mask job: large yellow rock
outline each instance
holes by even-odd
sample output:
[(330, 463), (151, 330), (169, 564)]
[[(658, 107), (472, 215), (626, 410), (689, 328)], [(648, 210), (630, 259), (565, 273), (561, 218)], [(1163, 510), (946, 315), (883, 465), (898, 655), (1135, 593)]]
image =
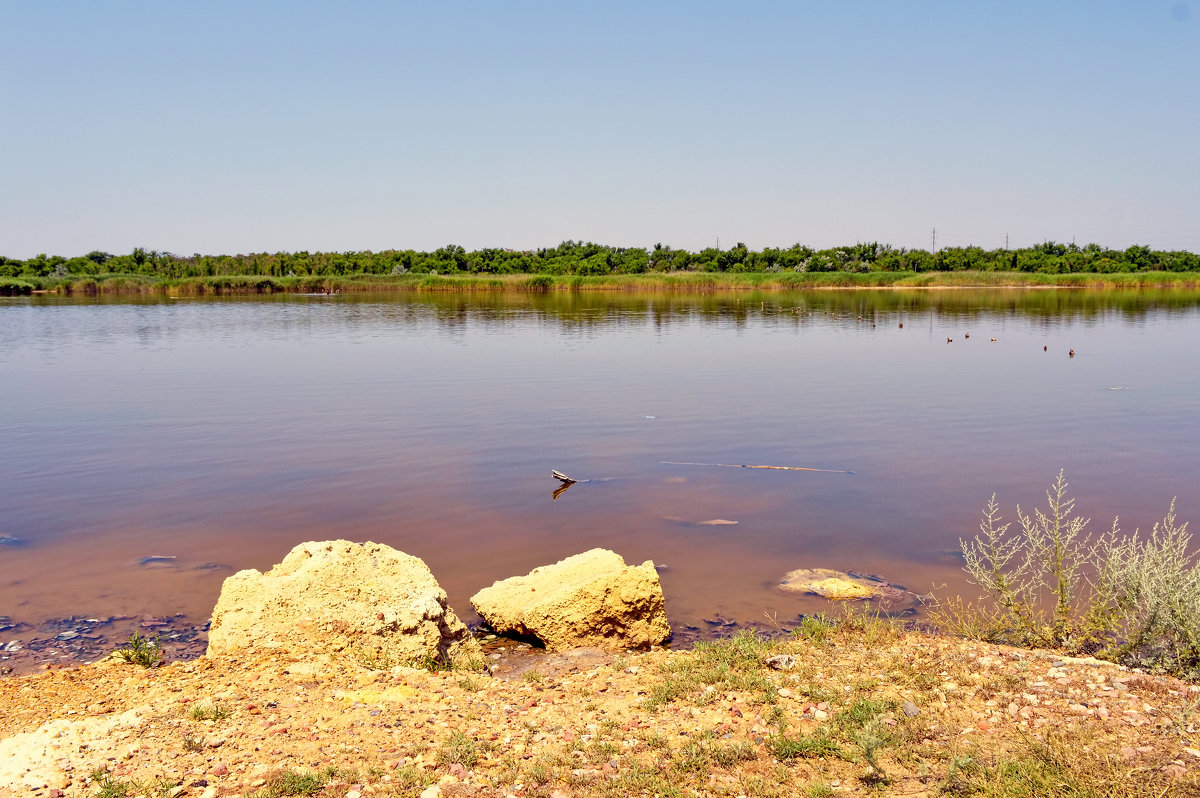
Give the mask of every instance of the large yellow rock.
[(212, 616), (208, 653), (223, 654), (245, 649), (286, 649), (289, 653), (312, 654), (340, 653), (371, 664), (407, 664), (435, 659), (443, 663), (463, 664), (483, 660), (478, 644), (447, 603), (447, 596), (422, 560), (382, 544), (337, 540), (301, 543), (270, 571), (243, 570), (226, 579)]
[(551, 650), (559, 651), (580, 646), (597, 646), (607, 648), (642, 648), (661, 643), (670, 638), (670, 627), (666, 617), (663, 596), (657, 573), (651, 560), (639, 566), (628, 566), (615, 552), (597, 548), (533, 570), (529, 574), (499, 581), (477, 593), (471, 600), (477, 612), (498, 632), (513, 632), (538, 638)]

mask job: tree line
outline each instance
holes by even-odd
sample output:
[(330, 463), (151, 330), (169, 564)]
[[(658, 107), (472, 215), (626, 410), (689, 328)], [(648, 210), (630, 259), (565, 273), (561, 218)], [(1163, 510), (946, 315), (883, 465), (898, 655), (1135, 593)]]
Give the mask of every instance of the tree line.
[(750, 249), (741, 242), (728, 249), (708, 248), (694, 252), (656, 243), (652, 249), (567, 241), (555, 247), (524, 251), (496, 248), (469, 251), (452, 244), (430, 252), (399, 250), (348, 252), (289, 252), (184, 256), (139, 247), (121, 256), (96, 250), (73, 258), (41, 254), (26, 260), (0, 257), (0, 277), (77, 279), (112, 274), (142, 275), (164, 279), (228, 276), (341, 276), (357, 274), (498, 274), (611, 275), (685, 271), (762, 273), (779, 272), (907, 272), (1010, 271), (1038, 273), (1200, 272), (1200, 255), (1187, 251), (1160, 251), (1139, 244), (1120, 251), (1093, 244), (1082, 245), (1047, 242), (1026, 248), (986, 250), (975, 246), (943, 248), (933, 252), (865, 242), (819, 250), (798, 243), (788, 248)]

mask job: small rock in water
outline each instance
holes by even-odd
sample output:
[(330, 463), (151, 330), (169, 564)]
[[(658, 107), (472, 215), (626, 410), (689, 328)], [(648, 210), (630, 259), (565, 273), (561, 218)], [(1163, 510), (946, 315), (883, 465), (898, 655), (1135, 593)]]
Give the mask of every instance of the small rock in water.
[(143, 566), (162, 564), (166, 565), (173, 564), (177, 558), (173, 555), (147, 555), (138, 559), (138, 565)]

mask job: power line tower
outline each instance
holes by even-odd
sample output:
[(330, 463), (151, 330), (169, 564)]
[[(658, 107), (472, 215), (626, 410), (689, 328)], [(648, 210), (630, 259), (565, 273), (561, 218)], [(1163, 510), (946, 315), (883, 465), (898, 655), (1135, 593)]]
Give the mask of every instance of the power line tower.
[(936, 228), (933, 228), (931, 236), (931, 253), (936, 255)]

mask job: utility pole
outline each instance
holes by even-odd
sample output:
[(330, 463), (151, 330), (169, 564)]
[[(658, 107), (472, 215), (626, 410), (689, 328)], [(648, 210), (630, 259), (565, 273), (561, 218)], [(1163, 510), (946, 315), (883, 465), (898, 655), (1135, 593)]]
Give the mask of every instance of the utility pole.
[(1009, 235), (1010, 234), (1006, 233), (1005, 244), (1005, 250), (1009, 250)]
[(933, 228), (931, 238), (931, 252), (936, 255), (936, 228)]

